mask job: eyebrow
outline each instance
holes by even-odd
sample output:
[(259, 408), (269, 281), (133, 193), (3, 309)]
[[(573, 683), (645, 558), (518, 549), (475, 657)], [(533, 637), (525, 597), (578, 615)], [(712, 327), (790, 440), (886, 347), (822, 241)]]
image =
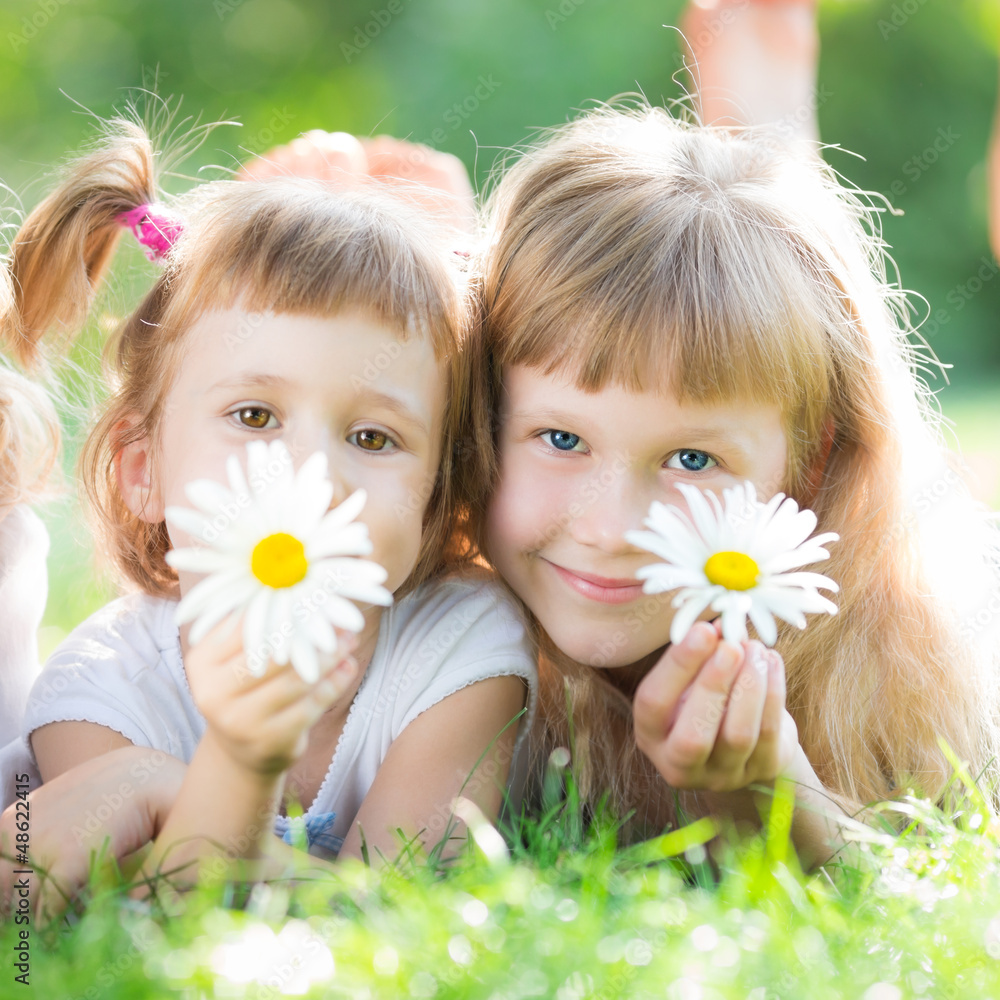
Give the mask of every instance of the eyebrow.
[(288, 380), (281, 376), (259, 373), (252, 373), (218, 381), (210, 387), (209, 392), (221, 389), (232, 389), (248, 387), (283, 388), (291, 384)]
[[(368, 388), (358, 396), (361, 400), (389, 410), (410, 423), (429, 437), (430, 431), (426, 420), (422, 417), (402, 399), (387, 393)], [(213, 385), (208, 391), (227, 390), (249, 387), (257, 387), (270, 389), (294, 387), (294, 383), (281, 376), (264, 373), (250, 373), (232, 378), (221, 380)]]
[(366, 389), (361, 395), (362, 399), (389, 410), (413, 424), (429, 438), (430, 434), (427, 422), (412, 408), (400, 398), (383, 392), (370, 389)]

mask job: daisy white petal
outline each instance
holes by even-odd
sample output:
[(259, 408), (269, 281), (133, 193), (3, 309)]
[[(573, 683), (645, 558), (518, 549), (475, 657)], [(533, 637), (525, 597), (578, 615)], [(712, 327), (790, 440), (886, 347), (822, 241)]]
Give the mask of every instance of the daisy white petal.
[(225, 554), (213, 549), (189, 547), (169, 550), (164, 557), (168, 565), (179, 571), (197, 573), (213, 573), (225, 571), (231, 566), (231, 561)]
[(777, 627), (774, 616), (769, 608), (760, 603), (752, 603), (748, 610), (748, 614), (755, 628), (762, 643), (766, 646), (773, 646), (777, 638)]
[(675, 598), (674, 604), (678, 608), (671, 623), (670, 637), (672, 643), (676, 644), (682, 641), (694, 623), (716, 595), (713, 588), (696, 590), (692, 588), (685, 599)]
[(326, 514), (322, 523), (325, 528), (335, 526), (339, 528), (345, 526), (359, 515), (367, 500), (367, 492), (363, 489), (358, 489), (335, 508)]
[(272, 658), (276, 664), (283, 665), (289, 662), (292, 642), (298, 631), (283, 626), (292, 621), (294, 599), (290, 588), (275, 589), (271, 599), (266, 621), (268, 630), (267, 639), (273, 649)]
[(232, 494), (238, 497), (250, 495), (250, 490), (245, 477), (241, 463), (236, 455), (230, 455), (227, 459), (226, 466), (227, 476)]
[(229, 614), (242, 615), (244, 649), (250, 670), (259, 674), (270, 659), (279, 664), (291, 662), (310, 679), (318, 675), (320, 660), (336, 651), (335, 627), (360, 632), (366, 618), (352, 601), (386, 605), (393, 597), (383, 586), (387, 572), (375, 563), (357, 557), (372, 551), (365, 524), (355, 521), (365, 502), (365, 493), (359, 490), (334, 510), (327, 510), (334, 490), (326, 475), (326, 455), (314, 453), (296, 473), (288, 448), (281, 442), (253, 441), (247, 446), (246, 471), (234, 455), (227, 462), (228, 488), (205, 480), (191, 485), (187, 494), (200, 510), (169, 508), (171, 523), (205, 540), (206, 547), (173, 550), (167, 557), (172, 566), (185, 571), (211, 574), (188, 591), (177, 610), (183, 621), (195, 621), (191, 641), (196, 641)]
[(239, 582), (239, 575), (232, 573), (222, 573), (204, 578), (194, 585), (189, 592), (182, 597), (175, 611), (175, 619), (178, 624), (184, 624), (193, 620), (202, 612), (205, 602), (214, 600), (216, 597), (228, 595), (233, 585)]
[(837, 533), (829, 532), (814, 537), (803, 543), (793, 550), (780, 552), (769, 559), (766, 564), (766, 572), (776, 574), (817, 562), (824, 561), (830, 558), (830, 554), (823, 546), (840, 539)]
[(704, 541), (715, 536), (718, 519), (717, 513), (709, 505), (709, 497), (718, 505), (718, 501), (714, 494), (704, 492), (687, 484), (682, 484), (678, 487), (687, 501), (689, 513), (695, 529)]
[(793, 588), (776, 587), (768, 589), (767, 600), (775, 605), (775, 613), (785, 618), (778, 606), (792, 608), (805, 613), (816, 613), (823, 612), (831, 614), (837, 614), (837, 607), (832, 601), (813, 590)]
[(746, 620), (749, 616), (762, 640), (770, 646), (777, 640), (776, 616), (804, 628), (806, 613), (835, 613), (836, 605), (818, 593), (819, 589), (838, 590), (833, 579), (799, 568), (830, 558), (824, 546), (838, 539), (833, 532), (810, 537), (818, 522), (813, 511), (800, 510), (795, 500), (778, 493), (765, 502), (758, 501), (752, 482), (724, 490), (722, 500), (713, 493), (704, 493), (689, 483), (677, 486), (687, 502), (687, 515), (654, 501), (644, 522), (650, 531), (629, 531), (625, 540), (660, 557), (665, 563), (642, 567), (637, 573), (647, 594), (682, 588), (672, 603), (677, 610), (671, 627), (671, 641), (679, 642), (693, 623), (708, 608), (721, 614), (723, 635), (729, 642), (746, 639)]
[(325, 523), (320, 524), (310, 538), (309, 552), (310, 558), (319, 559), (334, 556), (356, 556), (370, 555), (372, 548), (366, 526), (359, 521), (341, 526)]
[(828, 577), (817, 573), (805, 571), (798, 571), (769, 576), (769, 582), (774, 585), (779, 585), (783, 587), (793, 587), (807, 589), (826, 589), (836, 592), (840, 590), (838, 584)]
[[(811, 609), (803, 607), (804, 598), (802, 593), (791, 590), (784, 590), (780, 588), (765, 587), (761, 589), (762, 602), (773, 615), (799, 628), (804, 628), (806, 624), (804, 612)], [(819, 607), (815, 610), (824, 610)]]
[(334, 595), (322, 605), (322, 611), (333, 626), (347, 631), (360, 632), (364, 625), (364, 619), (359, 609), (351, 602), (341, 597)]
[(223, 486), (211, 480), (205, 479), (199, 479), (188, 483), (185, 487), (185, 494), (193, 505), (211, 517), (216, 516), (229, 506), (235, 504), (238, 511), (239, 501), (236, 495)]
[(746, 618), (752, 605), (752, 600), (745, 592), (727, 591), (712, 602), (712, 609), (721, 612), (723, 638), (730, 643), (739, 644), (747, 639)]
[(305, 624), (305, 629), (308, 639), (316, 649), (329, 654), (333, 654), (338, 646), (336, 633), (327, 619), (320, 610), (316, 610), (307, 617)]
[(315, 683), (319, 677), (319, 662), (316, 651), (312, 643), (305, 639), (300, 635), (295, 635), (291, 641), (290, 650), (290, 659), (299, 676), (308, 683)]
[(186, 508), (174, 506), (167, 506), (164, 511), (165, 520), (172, 526), (184, 532), (192, 538), (208, 542), (218, 536), (219, 532), (209, 519), (201, 513)]
[(266, 638), (267, 634), (267, 616), (270, 597), (266, 589), (260, 587), (249, 601), (245, 610), (243, 627), (244, 649), (250, 671), (256, 675), (262, 675), (270, 656)]
[(645, 581), (644, 592), (651, 594), (666, 592), (682, 587), (696, 586), (705, 583), (705, 578), (703, 574), (684, 567), (678, 567), (663, 563), (656, 563), (640, 568), (636, 573), (637, 579)]

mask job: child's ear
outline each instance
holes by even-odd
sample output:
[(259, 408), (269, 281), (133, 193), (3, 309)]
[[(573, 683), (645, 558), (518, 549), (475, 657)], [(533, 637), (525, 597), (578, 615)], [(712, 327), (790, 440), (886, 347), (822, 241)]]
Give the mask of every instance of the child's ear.
[[(139, 519), (154, 524), (164, 520), (164, 505), (158, 490), (154, 485), (152, 473), (152, 443), (146, 435), (116, 447), (114, 458), (114, 470), (119, 493), (130, 512)], [(135, 423), (126, 418), (117, 425), (112, 433), (118, 439), (123, 438)]]

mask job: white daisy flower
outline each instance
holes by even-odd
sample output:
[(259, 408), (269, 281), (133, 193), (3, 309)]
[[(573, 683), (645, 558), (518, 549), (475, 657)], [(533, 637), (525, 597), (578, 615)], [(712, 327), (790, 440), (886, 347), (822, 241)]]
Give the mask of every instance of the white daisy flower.
[(809, 538), (818, 521), (812, 510), (800, 510), (795, 500), (779, 492), (765, 504), (757, 500), (754, 485), (748, 481), (741, 486), (724, 490), (724, 501), (689, 484), (678, 485), (688, 503), (690, 515), (655, 500), (644, 523), (651, 531), (627, 531), (624, 538), (631, 544), (650, 551), (665, 561), (640, 568), (636, 576), (644, 582), (644, 593), (660, 593), (680, 588), (672, 603), (677, 610), (671, 625), (670, 642), (679, 643), (706, 608), (721, 613), (723, 637), (734, 644), (747, 639), (746, 617), (752, 621), (762, 642), (771, 647), (777, 639), (776, 616), (802, 629), (806, 624), (805, 613), (821, 612), (836, 613), (836, 605), (818, 593), (818, 587), (836, 592), (839, 588), (832, 579), (814, 572), (788, 571), (830, 558), (824, 546), (840, 537), (832, 531)]
[(351, 601), (388, 605), (393, 597), (382, 585), (388, 573), (379, 564), (359, 558), (373, 552), (366, 525), (355, 520), (366, 500), (365, 491), (358, 490), (333, 510), (328, 510), (333, 494), (324, 453), (316, 452), (294, 474), (291, 456), (283, 442), (253, 442), (247, 445), (247, 475), (235, 454), (227, 460), (228, 489), (209, 479), (190, 482), (184, 491), (197, 510), (171, 506), (164, 513), (170, 523), (206, 545), (170, 550), (165, 559), (176, 570), (208, 574), (181, 599), (175, 615), (178, 624), (194, 621), (189, 638), (194, 645), (228, 615), (244, 613), (243, 644), (251, 673), (261, 675), (269, 659), (282, 666), (290, 661), (306, 682), (316, 681), (320, 672), (319, 652), (334, 657), (338, 646), (334, 628), (357, 632), (365, 625), (362, 613)]

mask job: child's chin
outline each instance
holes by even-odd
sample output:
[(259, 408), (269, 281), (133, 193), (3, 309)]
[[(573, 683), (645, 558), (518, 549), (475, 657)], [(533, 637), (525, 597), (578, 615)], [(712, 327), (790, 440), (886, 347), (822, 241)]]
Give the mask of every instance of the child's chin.
[(636, 663), (666, 643), (666, 637), (661, 641), (640, 642), (641, 637), (630, 634), (626, 628), (619, 630), (595, 629), (589, 630), (577, 623), (575, 627), (562, 625), (546, 630), (550, 638), (563, 654), (579, 664), (599, 669), (612, 669), (626, 667)]

